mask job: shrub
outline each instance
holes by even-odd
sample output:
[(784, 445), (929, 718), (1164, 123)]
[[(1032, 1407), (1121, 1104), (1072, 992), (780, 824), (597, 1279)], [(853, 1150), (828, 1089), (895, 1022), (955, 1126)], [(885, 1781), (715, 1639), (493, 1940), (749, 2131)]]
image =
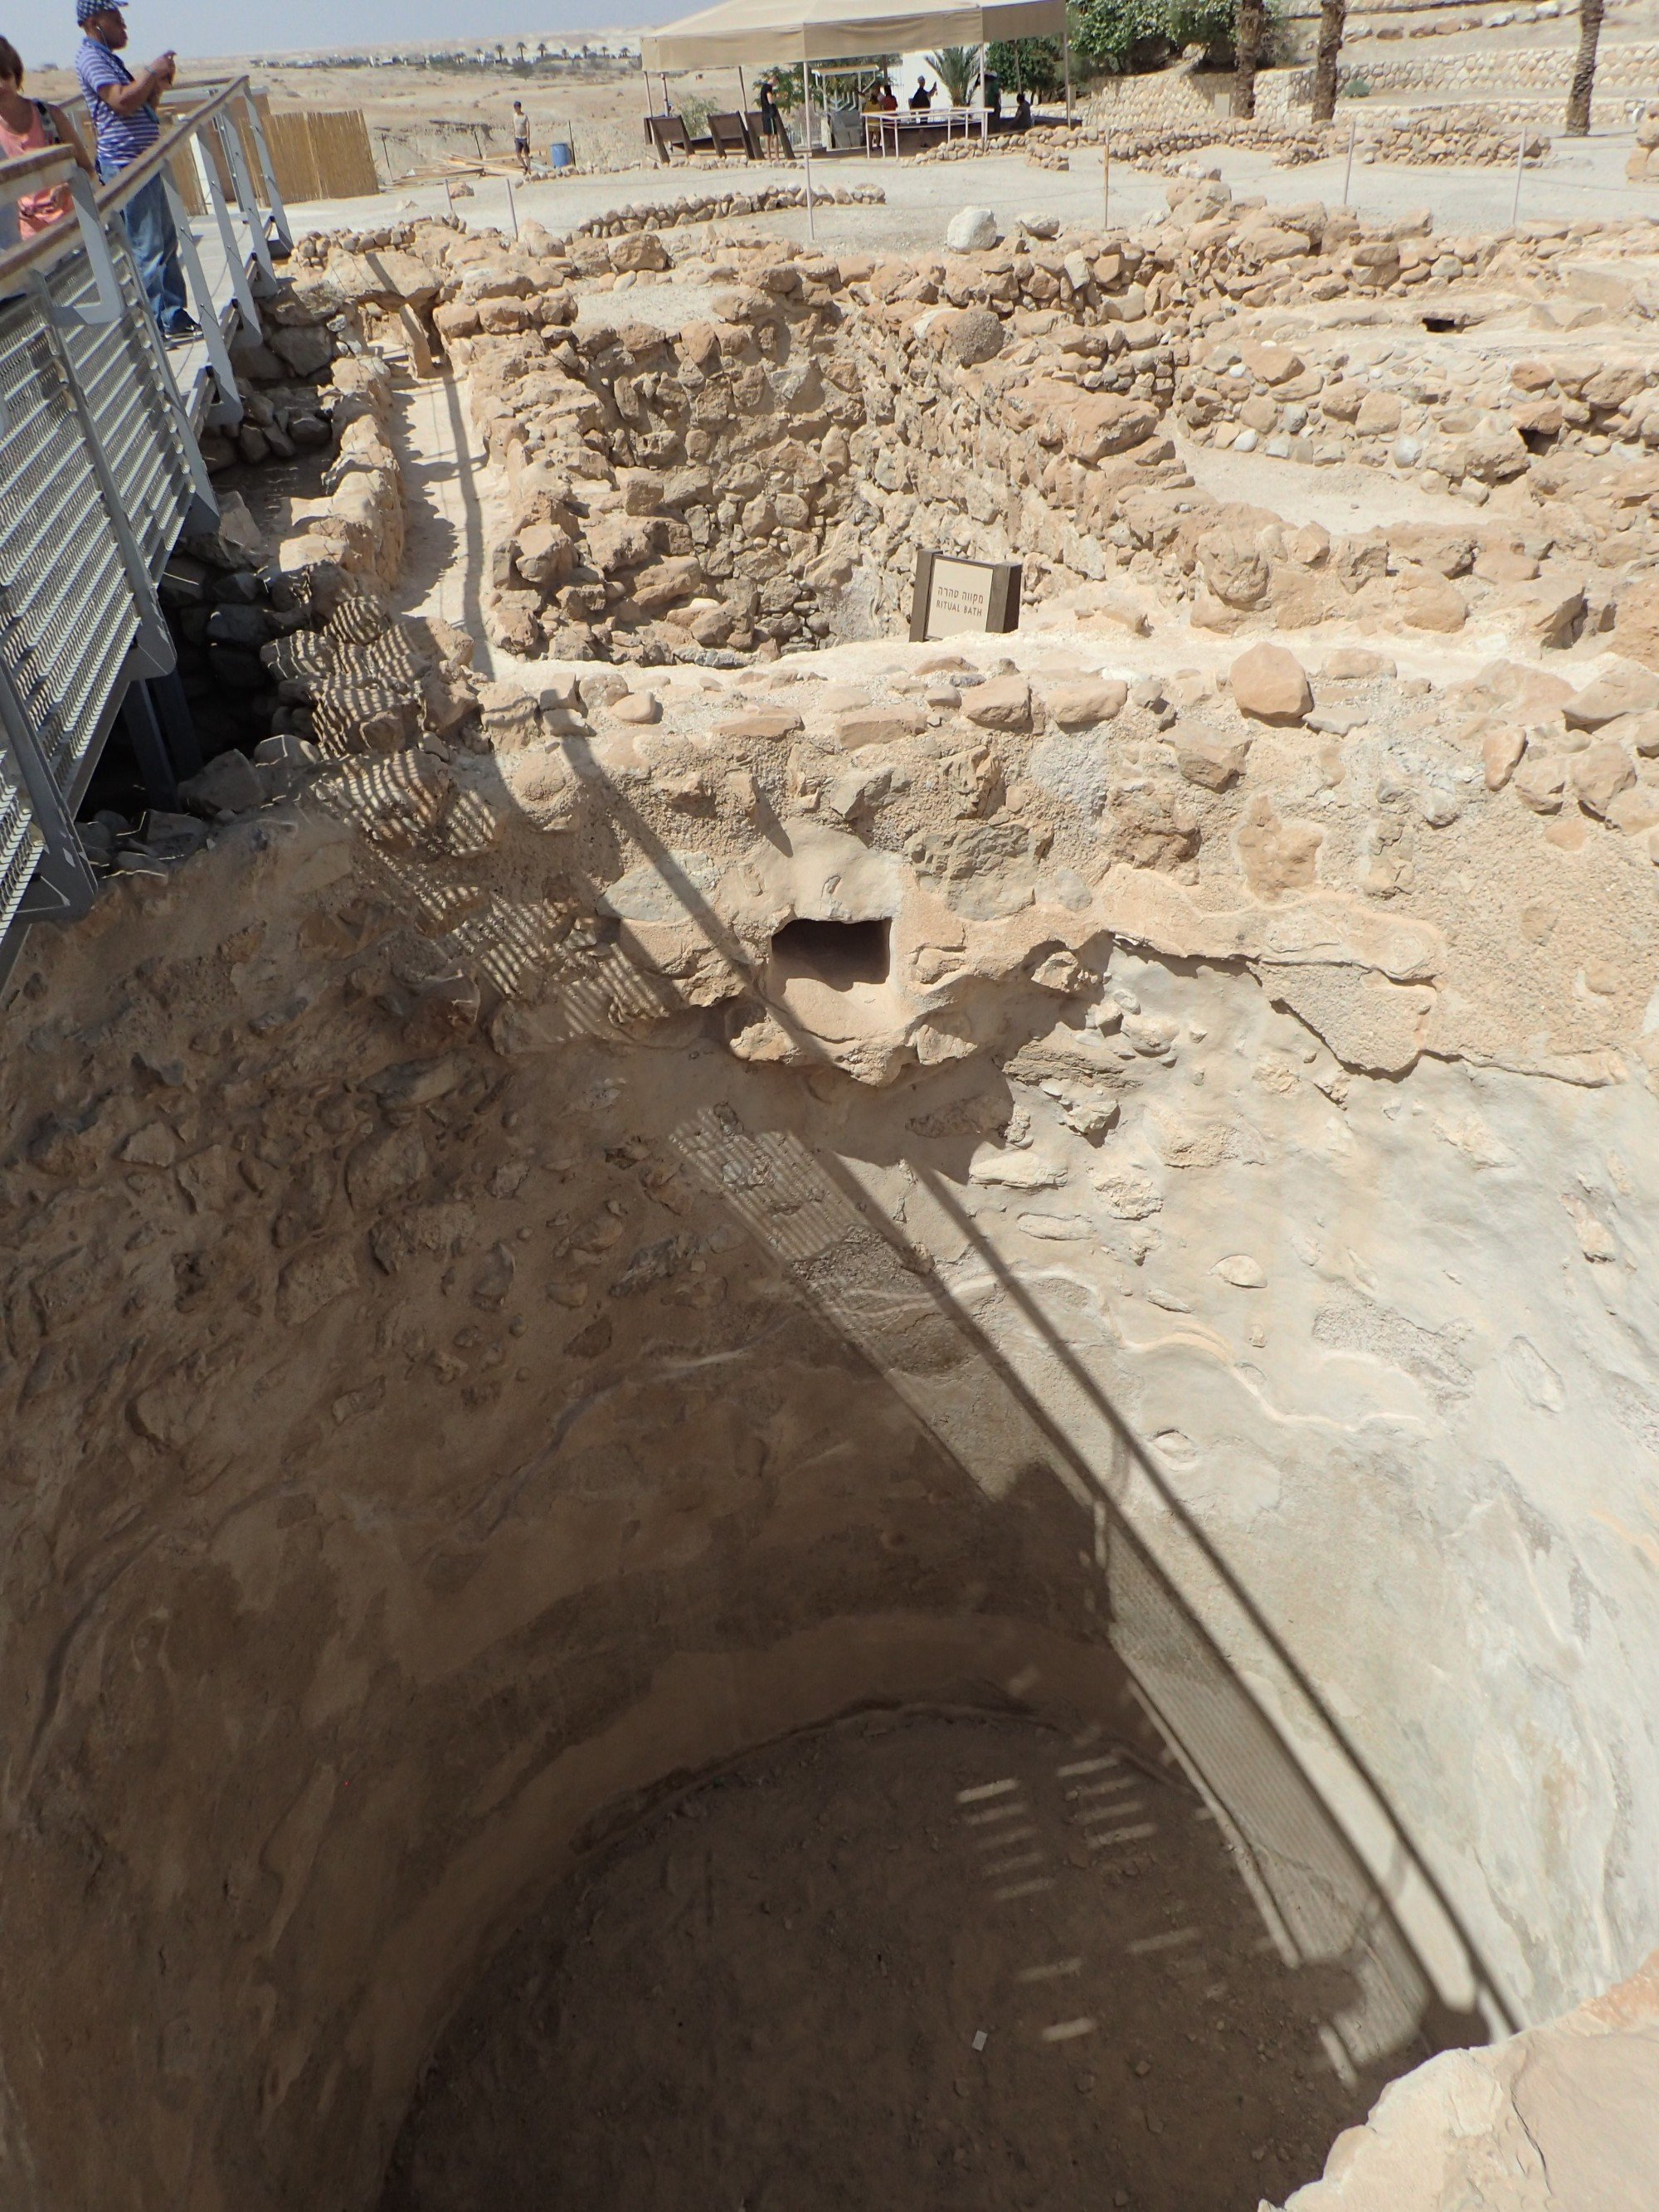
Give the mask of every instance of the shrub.
[(1021, 85), (1028, 93), (1042, 98), (1060, 94), (1065, 86), (1064, 57), (1060, 41), (1045, 38), (1030, 38), (1016, 40), (993, 42), (989, 47), (989, 66), (1002, 82), (1006, 103)]

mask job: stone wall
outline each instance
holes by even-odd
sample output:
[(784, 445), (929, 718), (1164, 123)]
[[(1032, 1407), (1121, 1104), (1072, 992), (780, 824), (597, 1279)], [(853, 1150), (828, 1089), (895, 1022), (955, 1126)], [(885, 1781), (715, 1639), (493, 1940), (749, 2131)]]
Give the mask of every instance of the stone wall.
[[(1569, 86), (1576, 46), (1571, 43), (1545, 43), (1540, 40), (1498, 51), (1462, 53), (1420, 59), (1388, 57), (1372, 46), (1361, 56), (1349, 52), (1338, 82), (1364, 81), (1371, 95), (1415, 94), (1425, 100), (1451, 100), (1531, 92), (1564, 100)], [(1618, 92), (1650, 96), (1659, 71), (1659, 45), (1610, 41), (1603, 37), (1598, 57), (1595, 88), (1614, 115), (1622, 115), (1624, 103), (1607, 99)], [(1311, 102), (1313, 82), (1311, 68), (1286, 73), (1288, 100), (1301, 106)]]

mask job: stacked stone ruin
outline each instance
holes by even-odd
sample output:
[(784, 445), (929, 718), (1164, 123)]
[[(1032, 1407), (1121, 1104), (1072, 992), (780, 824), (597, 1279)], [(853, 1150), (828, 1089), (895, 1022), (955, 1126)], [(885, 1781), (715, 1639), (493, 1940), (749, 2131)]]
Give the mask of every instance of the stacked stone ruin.
[[(1060, 1434), (1109, 1470), (1115, 1513), (1157, 1463), (1331, 1692), (1523, 2018), (1541, 2021), (1627, 1973), (1656, 1915), (1647, 1460), (1659, 1442), (1647, 1310), (1659, 996), (1659, 406), (1650, 359), (1652, 225), (1547, 224), (1503, 240), (1242, 202), (1200, 174), (1173, 179), (1169, 217), (1132, 234), (1030, 217), (979, 250), (894, 256), (796, 247), (749, 228), (756, 195), (616, 214), (562, 238), (422, 221), (306, 241), (251, 374), (280, 438), (322, 422), (328, 459), (279, 545), (224, 526), (185, 552), (203, 617), (242, 605), (271, 732), (218, 755), (78, 931), (36, 935), (7, 988), (1, 1364), (17, 1459), (5, 1634), (26, 1683), (0, 1892), (9, 1958), (45, 1963), (0, 1986), (0, 2190), (23, 2205), (371, 2203), (422, 2067), (501, 1936), (665, 1779), (866, 1701), (1052, 1698), (1068, 1724), (1158, 1746), (1118, 1674), (1104, 1504), (1056, 1475)], [(1644, 2057), (1653, 1995), (1634, 1983), (1561, 2028), (1416, 2073), (1303, 2200), (1318, 2212), (1399, 2157), (1523, 2158), (1547, 2065)], [(401, 602), (413, 396), (450, 376), (483, 505), (473, 630)], [(1337, 2049), (1404, 2068), (1430, 2046), (1425, 1979), (1383, 1984), (1393, 1917), (1427, 1911), (1417, 1875), (1344, 1920), (1324, 2021)], [(1436, 501), (1437, 518), (1333, 530), (1194, 480), (1215, 451), (1379, 471)], [(1022, 633), (905, 641), (920, 549), (1024, 564)], [(790, 952), (798, 923), (860, 933), (855, 978)], [(1500, 301), (1512, 325), (1466, 371), (1456, 346)], [(645, 295), (696, 286), (705, 315), (647, 314)], [(1127, 1419), (1091, 1404), (1079, 1368), (1123, 1391)], [(1272, 1668), (1287, 1732), (1313, 1724)], [(85, 2126), (92, 2089), (132, 2128)]]

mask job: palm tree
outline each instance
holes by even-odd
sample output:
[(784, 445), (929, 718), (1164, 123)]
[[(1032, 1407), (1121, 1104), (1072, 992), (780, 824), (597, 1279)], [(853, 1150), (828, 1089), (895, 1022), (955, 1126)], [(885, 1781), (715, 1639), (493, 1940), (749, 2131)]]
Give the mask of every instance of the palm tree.
[(1236, 65), (1231, 106), (1233, 117), (1248, 118), (1254, 116), (1255, 101), (1255, 79), (1265, 34), (1266, 19), (1265, 0), (1237, 0), (1236, 37)]
[(926, 57), (927, 63), (943, 82), (952, 105), (960, 107), (967, 106), (970, 89), (978, 71), (979, 50), (974, 46), (945, 46)]
[(1603, 14), (1603, 0), (1580, 0), (1580, 37), (1571, 82), (1565, 125), (1566, 135), (1586, 137), (1589, 132), (1592, 95), (1597, 60), (1597, 49)]
[(1312, 98), (1311, 119), (1316, 124), (1332, 121), (1337, 94), (1338, 64), (1345, 31), (1346, 0), (1322, 0)]

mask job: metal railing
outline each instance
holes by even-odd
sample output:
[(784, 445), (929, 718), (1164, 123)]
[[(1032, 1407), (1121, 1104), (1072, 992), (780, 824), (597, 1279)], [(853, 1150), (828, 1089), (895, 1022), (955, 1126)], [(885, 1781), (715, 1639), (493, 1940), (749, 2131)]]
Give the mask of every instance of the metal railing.
[[(255, 287), (274, 282), (273, 246), (285, 253), (291, 236), (247, 79), (191, 91), (198, 102), (138, 161), (95, 187), (68, 148), (54, 147), (0, 165), (0, 216), (26, 194), (67, 185), (70, 209), (60, 221), (0, 252), (0, 976), (30, 921), (76, 919), (89, 908), (97, 889), (75, 826), (75, 814), (130, 684), (173, 670), (175, 657), (155, 586), (184, 529), (210, 526), (218, 512), (196, 435), (204, 424), (234, 425), (243, 413), (228, 349), (233, 333), (261, 334)], [(169, 354), (153, 320), (127, 238), (123, 210), (158, 175), (164, 179), (201, 343)], [(173, 159), (190, 153), (213, 228), (207, 255), (193, 232), (170, 171)], [(268, 206), (259, 206), (245, 149), (252, 146)]]

